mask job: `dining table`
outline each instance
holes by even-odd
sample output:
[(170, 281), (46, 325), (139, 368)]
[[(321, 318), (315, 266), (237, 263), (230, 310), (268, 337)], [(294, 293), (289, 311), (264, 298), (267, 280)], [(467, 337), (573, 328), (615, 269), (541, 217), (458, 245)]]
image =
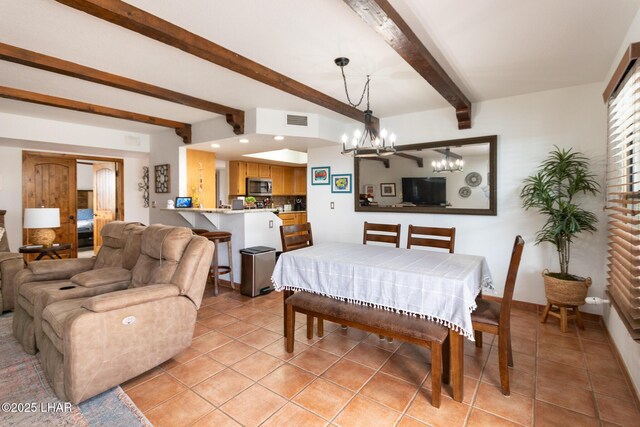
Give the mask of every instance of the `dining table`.
[(491, 275), (485, 257), (476, 255), (455, 254), (419, 249), (407, 249), (371, 244), (367, 245), (341, 242), (327, 242), (280, 254), (271, 279), (276, 290), (285, 292), (285, 297), (297, 291), (310, 292), (352, 303), (360, 304), (414, 316), (446, 326), (450, 329), (451, 380), (454, 400), (461, 402), (463, 398), (464, 364), (464, 338), (474, 341), (471, 313), (476, 307), (475, 299), (483, 289), (493, 290)]

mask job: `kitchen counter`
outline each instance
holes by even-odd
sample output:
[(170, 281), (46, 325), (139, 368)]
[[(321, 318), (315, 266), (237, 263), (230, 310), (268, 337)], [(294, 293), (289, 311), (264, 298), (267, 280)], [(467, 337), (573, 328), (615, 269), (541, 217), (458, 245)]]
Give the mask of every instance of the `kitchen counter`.
[(226, 214), (224, 215), (233, 214), (242, 214), (255, 213), (272, 212), (276, 212), (277, 209), (266, 208), (262, 209), (250, 209), (234, 210), (230, 209), (210, 208), (172, 208), (174, 209), (161, 208), (162, 211), (191, 212), (200, 213), (207, 213)]
[(284, 214), (301, 213), (305, 213), (308, 211), (304, 210), (292, 210), (290, 211), (279, 211), (278, 215), (279, 214)]

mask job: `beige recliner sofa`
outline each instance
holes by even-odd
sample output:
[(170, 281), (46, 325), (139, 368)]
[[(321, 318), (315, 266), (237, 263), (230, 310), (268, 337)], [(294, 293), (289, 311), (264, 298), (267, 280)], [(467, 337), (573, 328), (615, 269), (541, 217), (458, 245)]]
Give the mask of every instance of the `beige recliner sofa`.
[(40, 347), (40, 359), (46, 375), (58, 397), (76, 404), (147, 371), (173, 357), (191, 345), (197, 311), (200, 306), (215, 246), (204, 237), (196, 236), (188, 228), (151, 225), (142, 234), (141, 252), (132, 271), (131, 288), (88, 298), (80, 298), (60, 301), (47, 305), (42, 314), (43, 341)]
[(49, 303), (60, 300), (91, 296), (128, 288), (131, 281), (131, 270), (135, 264), (140, 251), (141, 232), (145, 227), (136, 222), (115, 221), (105, 225), (101, 231), (103, 243), (96, 257), (85, 259), (46, 260), (31, 262), (25, 269), (16, 275), (16, 304), (13, 322), (13, 333), (27, 353), (35, 354), (38, 348), (37, 343), (42, 337), (40, 325), (42, 311)]
[(0, 302), (0, 313), (13, 310), (14, 306), (15, 277), (17, 273), (23, 269), (24, 265), (22, 255), (18, 253), (14, 253), (10, 252), (6, 230), (4, 228), (4, 215), (5, 211), (1, 209), (0, 214)]

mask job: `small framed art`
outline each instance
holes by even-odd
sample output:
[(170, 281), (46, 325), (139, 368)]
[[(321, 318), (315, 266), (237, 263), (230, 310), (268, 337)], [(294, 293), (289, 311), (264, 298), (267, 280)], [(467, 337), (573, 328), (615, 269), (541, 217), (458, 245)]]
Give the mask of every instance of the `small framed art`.
[(396, 195), (396, 184), (394, 183), (381, 183), (380, 185), (380, 189), (381, 197), (395, 197)]
[(330, 167), (328, 166), (326, 167), (315, 167), (311, 168), (311, 185), (330, 185)]
[(170, 193), (170, 164), (163, 164), (161, 165), (155, 165), (155, 193)]
[(363, 193), (365, 194), (369, 194), (373, 195), (374, 191), (374, 185), (372, 184), (367, 184), (363, 186)]
[(331, 176), (331, 193), (352, 193), (352, 174), (336, 174)]

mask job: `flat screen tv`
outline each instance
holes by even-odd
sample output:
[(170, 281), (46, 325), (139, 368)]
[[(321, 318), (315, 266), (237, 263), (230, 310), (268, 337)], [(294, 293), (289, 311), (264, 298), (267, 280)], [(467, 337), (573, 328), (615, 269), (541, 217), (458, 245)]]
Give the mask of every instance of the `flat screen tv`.
[(402, 186), (403, 202), (412, 203), (418, 206), (438, 206), (447, 204), (446, 195), (446, 177), (420, 177), (418, 178), (402, 178)]

